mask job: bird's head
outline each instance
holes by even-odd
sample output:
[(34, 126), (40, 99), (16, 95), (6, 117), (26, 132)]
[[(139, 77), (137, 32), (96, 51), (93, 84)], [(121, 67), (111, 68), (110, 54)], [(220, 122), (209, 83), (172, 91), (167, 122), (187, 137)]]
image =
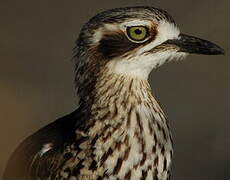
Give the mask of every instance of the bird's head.
[(121, 74), (140, 78), (147, 79), (150, 72), (157, 67), (169, 60), (181, 58), (190, 53), (204, 54), (209, 55), (223, 54), (225, 52), (220, 47), (213, 43), (189, 35), (181, 34), (179, 29), (172, 17), (166, 12), (160, 9), (149, 7), (127, 7), (125, 8), (119, 8), (102, 12), (91, 19), (83, 27), (77, 42), (76, 55), (77, 59), (76, 72), (76, 82), (81, 84), (81, 80), (84, 81), (99, 72), (101, 68), (106, 68), (110, 71), (116, 74)]

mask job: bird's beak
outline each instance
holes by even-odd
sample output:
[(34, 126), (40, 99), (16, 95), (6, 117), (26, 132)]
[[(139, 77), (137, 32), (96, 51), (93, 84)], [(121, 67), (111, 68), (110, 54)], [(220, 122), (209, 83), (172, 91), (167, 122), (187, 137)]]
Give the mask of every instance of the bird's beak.
[(164, 43), (176, 46), (178, 48), (178, 52), (182, 52), (198, 54), (211, 55), (220, 55), (220, 54), (224, 55), (225, 52), (224, 51), (221, 47), (211, 42), (199, 38), (184, 34), (180, 34), (178, 38), (179, 39), (176, 39), (168, 40)]

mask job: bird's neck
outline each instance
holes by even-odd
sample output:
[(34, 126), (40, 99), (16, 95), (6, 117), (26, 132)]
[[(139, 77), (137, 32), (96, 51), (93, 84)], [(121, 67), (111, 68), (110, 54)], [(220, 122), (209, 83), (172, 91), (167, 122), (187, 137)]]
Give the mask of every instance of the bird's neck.
[[(113, 73), (108, 70), (104, 70), (104, 71), (100, 73), (96, 80), (94, 88), (90, 94), (85, 96), (84, 99), (85, 108), (84, 112), (90, 114), (89, 122), (89, 127), (95, 127), (95, 130), (90, 132), (97, 134), (97, 131), (101, 131), (104, 128), (111, 126), (115, 127), (122, 124), (126, 124), (128, 129), (131, 122), (131, 119), (135, 118), (138, 120), (145, 121), (147, 122), (136, 122), (142, 124), (147, 123), (148, 119), (153, 119), (158, 121), (162, 123), (166, 123), (166, 119), (163, 112), (161, 108), (152, 94), (150, 86), (147, 80), (141, 79), (137, 77), (132, 77)], [(100, 126), (94, 126), (95, 124), (96, 122)]]

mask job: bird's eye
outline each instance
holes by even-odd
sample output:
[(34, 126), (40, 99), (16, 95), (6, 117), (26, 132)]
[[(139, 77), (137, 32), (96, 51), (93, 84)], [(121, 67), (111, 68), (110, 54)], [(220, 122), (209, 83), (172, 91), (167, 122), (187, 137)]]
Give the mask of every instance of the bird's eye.
[(130, 39), (136, 42), (141, 42), (145, 40), (149, 35), (149, 32), (147, 27), (143, 26), (131, 26), (133, 27), (128, 27), (127, 30), (127, 34)]

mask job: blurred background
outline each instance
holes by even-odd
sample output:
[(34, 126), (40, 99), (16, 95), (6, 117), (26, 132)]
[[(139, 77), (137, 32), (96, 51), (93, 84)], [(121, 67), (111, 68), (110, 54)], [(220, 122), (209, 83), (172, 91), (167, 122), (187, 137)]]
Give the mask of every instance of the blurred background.
[(9, 155), (24, 138), (50, 122), (74, 110), (78, 106), (73, 83), (74, 78), (72, 56), (72, 49), (81, 27), (89, 18), (103, 10), (118, 7), (144, 5), (159, 7), (168, 11), (174, 18), (179, 25), (182, 31), (215, 42), (223, 47), (226, 52), (226, 56), (205, 56), (191, 55), (184, 61), (169, 63), (159, 68), (152, 73), (150, 79), (151, 85), (158, 99), (161, 103), (171, 123), (175, 144), (175, 153), (173, 167), (172, 180), (227, 180), (230, 176), (230, 65), (229, 53), (230, 47), (230, 40), (229, 36), (230, 28), (230, 0), (195, 0), (191, 1), (179, 0), (170, 1), (162, 0), (109, 0), (100, 0), (94, 1), (90, 0), (48, 1), (12, 0), (1, 2), (0, 13), (0, 115), (0, 180)]

